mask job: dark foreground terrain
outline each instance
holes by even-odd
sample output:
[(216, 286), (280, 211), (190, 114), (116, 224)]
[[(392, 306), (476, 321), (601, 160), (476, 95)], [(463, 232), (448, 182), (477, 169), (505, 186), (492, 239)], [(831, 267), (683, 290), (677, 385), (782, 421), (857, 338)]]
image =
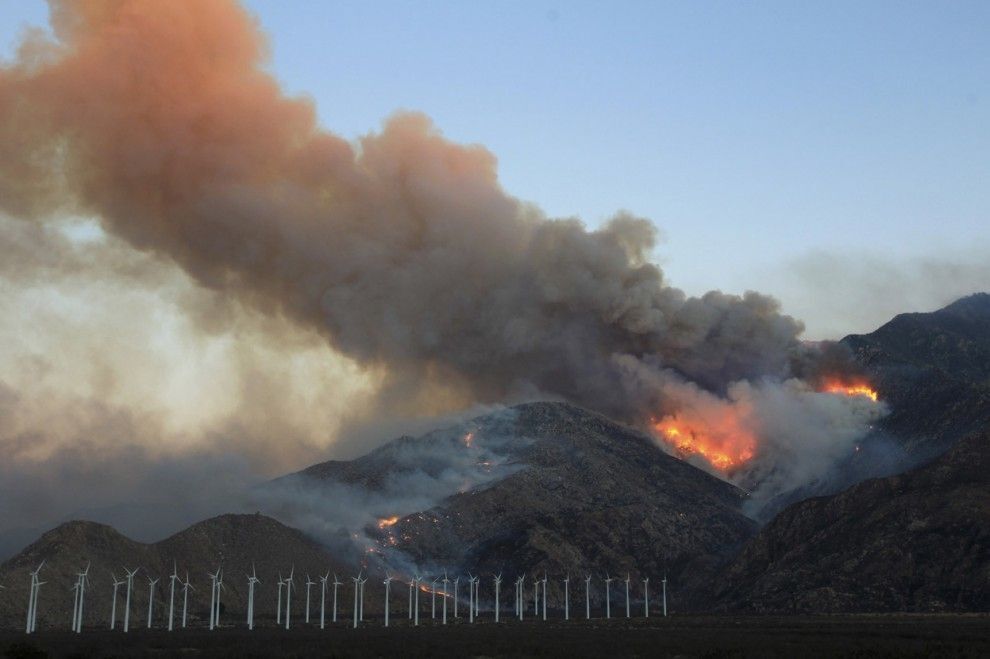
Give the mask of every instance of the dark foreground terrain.
[(880, 615), (818, 617), (680, 617), (622, 620), (562, 621), (467, 625), (464, 621), (444, 627), (428, 624), (411, 629), (403, 619), (387, 630), (374, 623), (357, 630), (341, 625), (322, 631), (318, 629), (259, 629), (253, 632), (231, 629), (214, 632), (193, 629), (177, 633), (133, 631), (128, 635), (90, 630), (78, 636), (63, 631), (41, 632), (29, 640), (21, 633), (0, 631), (0, 650), (8, 657), (393, 657), (482, 657), (551, 656), (592, 657), (623, 656), (675, 657), (990, 657), (990, 615), (884, 616)]

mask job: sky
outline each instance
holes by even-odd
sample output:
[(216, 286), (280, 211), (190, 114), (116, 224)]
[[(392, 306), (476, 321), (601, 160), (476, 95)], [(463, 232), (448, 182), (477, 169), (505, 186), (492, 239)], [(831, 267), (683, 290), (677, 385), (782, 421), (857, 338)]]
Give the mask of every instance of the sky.
[[(246, 3), (271, 38), (271, 69), (290, 93), (313, 97), (324, 127), (351, 139), (375, 130), (397, 109), (427, 112), (449, 139), (486, 145), (498, 158), (501, 183), (511, 194), (541, 206), (550, 216), (576, 216), (594, 227), (621, 208), (654, 221), (665, 238), (654, 255), (673, 284), (695, 294), (714, 288), (736, 293), (753, 288), (781, 297), (786, 311), (806, 320), (809, 338), (830, 338), (871, 329), (897, 311), (933, 309), (964, 293), (990, 288), (988, 221), (990, 217), (990, 38), (990, 5), (984, 2), (682, 3), (656, 2), (274, 2), (251, 0)], [(41, 0), (4, 0), (0, 5), (0, 56), (9, 57), (24, 25), (45, 25), (47, 9)]]

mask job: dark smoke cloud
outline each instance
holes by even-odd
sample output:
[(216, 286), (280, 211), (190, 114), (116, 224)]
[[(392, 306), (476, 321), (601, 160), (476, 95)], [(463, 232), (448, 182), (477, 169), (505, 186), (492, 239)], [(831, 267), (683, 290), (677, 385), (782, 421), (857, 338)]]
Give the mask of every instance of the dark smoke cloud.
[[(70, 215), (96, 218), (107, 233), (160, 264), (174, 263), (201, 288), (224, 301), (212, 315), (208, 301), (198, 307), (205, 326), (222, 332), (240, 307), (313, 333), (360, 366), (377, 388), (378, 398), (361, 412), (387, 411), (394, 416), (448, 412), (474, 403), (560, 396), (638, 425), (708, 398), (735, 405), (734, 391), (748, 382), (765, 391), (812, 370), (819, 351), (800, 343), (801, 323), (781, 313), (774, 299), (751, 291), (740, 297), (716, 292), (693, 298), (668, 285), (661, 270), (647, 260), (658, 233), (649, 221), (622, 212), (593, 232), (574, 219), (552, 219), (505, 193), (498, 183), (495, 157), (482, 147), (451, 144), (420, 114), (398, 114), (354, 145), (319, 128), (310, 102), (285, 96), (264, 68), (267, 45), (255, 21), (233, 1), (52, 0), (53, 39), (30, 33), (13, 63), (0, 70), (0, 209), (26, 221), (24, 244), (54, 218)], [(70, 267), (40, 249), (34, 260), (53, 269)], [(836, 403), (836, 416), (855, 415), (854, 406)]]

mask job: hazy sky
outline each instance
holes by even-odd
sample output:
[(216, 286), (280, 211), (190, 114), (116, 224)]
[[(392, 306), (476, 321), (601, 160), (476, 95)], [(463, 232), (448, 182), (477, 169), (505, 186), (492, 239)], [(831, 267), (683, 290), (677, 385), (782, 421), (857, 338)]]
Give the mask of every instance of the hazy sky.
[[(655, 255), (673, 283), (694, 294), (714, 287), (736, 293), (751, 287), (780, 296), (787, 311), (805, 319), (814, 338), (870, 329), (899, 310), (933, 308), (960, 294), (990, 287), (990, 184), (990, 2), (671, 3), (653, 2), (277, 2), (250, 0), (248, 4), (271, 37), (273, 70), (291, 92), (313, 96), (325, 127), (350, 138), (378, 128), (382, 119), (399, 108), (425, 110), (453, 140), (482, 143), (498, 155), (504, 188), (556, 216), (577, 215), (593, 226), (620, 207), (652, 219), (667, 237)], [(25, 24), (45, 24), (47, 11), (41, 0), (0, 0), (0, 55), (7, 57)]]

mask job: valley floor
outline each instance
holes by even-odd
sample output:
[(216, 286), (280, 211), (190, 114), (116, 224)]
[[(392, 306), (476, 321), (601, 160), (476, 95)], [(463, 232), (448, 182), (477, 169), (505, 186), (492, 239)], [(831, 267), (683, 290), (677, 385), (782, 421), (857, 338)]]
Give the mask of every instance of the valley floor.
[(804, 657), (990, 657), (990, 615), (859, 615), (855, 616), (723, 617), (672, 616), (668, 618), (525, 622), (468, 624), (464, 620), (444, 626), (427, 621), (412, 629), (403, 618), (386, 630), (375, 620), (356, 630), (342, 624), (323, 630), (299, 627), (288, 632), (270, 626), (250, 632), (234, 628), (211, 632), (199, 629), (176, 632), (133, 630), (128, 635), (87, 629), (82, 635), (42, 630), (31, 638), (13, 631), (0, 631), (0, 656), (15, 657), (362, 657), (518, 657), (551, 656), (588, 657), (630, 656), (679, 658)]

